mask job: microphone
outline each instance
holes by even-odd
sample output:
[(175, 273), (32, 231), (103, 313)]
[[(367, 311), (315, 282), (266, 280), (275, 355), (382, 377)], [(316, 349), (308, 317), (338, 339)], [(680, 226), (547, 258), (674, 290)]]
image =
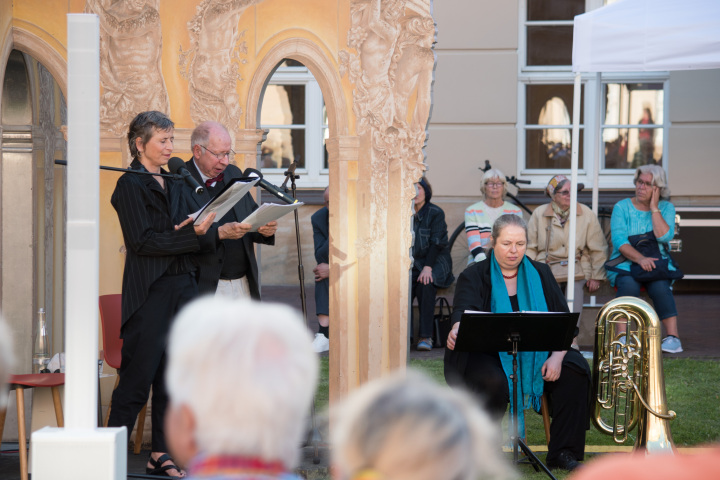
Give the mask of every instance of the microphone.
[(170, 172), (181, 177), (193, 190), (197, 195), (204, 193), (205, 189), (192, 175), (186, 167), (185, 161), (178, 157), (172, 157), (169, 159), (168, 166)]
[(260, 179), (257, 184), (270, 193), (280, 199), (289, 204), (293, 204), (298, 202), (298, 200), (286, 194), (282, 190), (275, 186), (264, 180), (263, 176), (261, 172), (255, 169), (247, 168), (244, 172), (244, 176), (252, 178), (255, 177)]

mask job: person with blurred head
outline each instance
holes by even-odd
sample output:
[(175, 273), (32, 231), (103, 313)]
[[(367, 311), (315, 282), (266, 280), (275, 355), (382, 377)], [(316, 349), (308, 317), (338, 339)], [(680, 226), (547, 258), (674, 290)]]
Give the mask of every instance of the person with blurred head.
[(468, 394), (440, 386), (418, 372), (399, 372), (370, 382), (353, 392), (342, 404), (331, 411), (332, 430), (331, 437), (334, 478), (338, 480), (463, 480), (494, 479), (511, 479), (516, 476), (503, 457), (500, 447), (501, 438), (497, 425), (476, 405)]
[(496, 219), (503, 214), (513, 214), (522, 217), (522, 212), (521, 208), (506, 201), (507, 189), (507, 182), (506, 177), (499, 169), (493, 168), (483, 174), (480, 190), (484, 199), (466, 208), (465, 213), (465, 227), (470, 254), (468, 263), (477, 262), (486, 259), (486, 251), (489, 247), (491, 242), (491, 230)]
[[(668, 200), (670, 194), (664, 170), (658, 165), (645, 165), (636, 169), (634, 177), (635, 196), (618, 202), (614, 207), (611, 218), (611, 236), (613, 248), (610, 258), (606, 265), (607, 275), (611, 285), (617, 287), (617, 297), (626, 296), (640, 297), (642, 286), (646, 289), (655, 309), (665, 328), (666, 334), (662, 341), (662, 351), (669, 353), (679, 353), (683, 351), (678, 332), (677, 319), (677, 310), (671, 287), (674, 278), (678, 278), (677, 269), (669, 255), (669, 242), (673, 239), (675, 231), (675, 207)], [(635, 239), (651, 231), (654, 238), (642, 243), (652, 244), (655, 253), (641, 252)]]
[[(540, 206), (535, 209), (528, 224), (528, 243), (526, 254), (529, 258), (549, 265), (556, 280), (564, 292), (568, 277), (568, 266), (569, 258), (568, 245), (570, 232), (569, 227), (570, 198), (572, 185), (569, 179), (563, 175), (556, 175), (550, 179), (545, 192), (552, 202)], [(575, 280), (574, 312), (581, 312), (583, 303), (583, 285), (586, 285), (590, 293), (596, 292), (606, 277), (604, 267), (607, 257), (607, 243), (597, 218), (590, 208), (578, 202), (577, 206), (576, 221)]]
[(416, 184), (417, 192), (414, 203), (415, 214), (413, 223), (414, 233), (411, 299), (417, 298), (419, 314), (419, 339), (416, 348), (421, 351), (428, 351), (432, 349), (432, 339), (434, 324), (435, 303), (437, 288), (446, 288), (451, 285), (455, 278), (452, 272), (452, 260), (450, 254), (445, 214), (441, 208), (430, 202), (432, 195), (432, 187), (424, 177)]
[[(525, 254), (528, 242), (527, 225), (521, 217), (510, 214), (499, 216), (493, 226), (491, 249), (486, 260), (471, 265), (460, 275), (456, 286), (451, 319), (452, 327), (448, 336), (444, 362), (447, 385), (466, 388), (473, 392), (498, 422), (502, 420), (512, 394), (513, 385), (511, 378), (513, 374), (512, 355), (506, 352), (494, 353), (455, 350), (462, 315), (466, 311), (501, 313), (525, 312), (568, 312), (568, 305), (548, 265), (531, 260)], [(578, 350), (572, 349), (566, 351), (518, 352), (518, 429), (520, 436), (524, 437), (524, 410), (531, 408), (539, 412), (541, 399), (544, 393), (548, 394), (551, 421), (547, 460), (548, 467), (571, 471), (580, 465), (578, 461), (584, 459), (585, 433), (589, 426), (589, 393), (591, 377), (588, 363)]]
[(6, 407), (8, 397), (7, 386), (7, 381), (14, 363), (12, 336), (5, 322), (1, 316), (0, 319), (0, 412), (2, 412)]
[(171, 331), (168, 348), (167, 386), (170, 398), (166, 421), (170, 449), (180, 464), (188, 467), (189, 478), (235, 480), (300, 480), (289, 472), (298, 465), (301, 441), (305, 431), (305, 420), (313, 398), (318, 375), (318, 359), (312, 348), (310, 336), (301, 317), (295, 310), (283, 305), (217, 297), (204, 297), (190, 304), (180, 313)]
[(695, 449), (693, 453), (677, 453), (662, 455), (647, 455), (642, 451), (629, 454), (623, 453), (606, 454), (598, 457), (588, 462), (586, 467), (571, 478), (577, 480), (674, 480), (683, 478), (697, 480), (714, 480), (720, 478), (720, 446), (716, 443)]
[(313, 229), (313, 235), (315, 258), (317, 265), (313, 270), (315, 281), (315, 297), (316, 313), (318, 320), (319, 330), (313, 341), (313, 347), (318, 354), (329, 350), (329, 187), (326, 187), (323, 197), (325, 205), (311, 216), (311, 222)]
[[(246, 194), (217, 222), (211, 226), (204, 240), (215, 247), (198, 254), (195, 258), (198, 268), (198, 289), (201, 294), (210, 293), (233, 298), (247, 298), (260, 299), (259, 273), (255, 253), (255, 244), (274, 245), (277, 222), (273, 221), (258, 228), (256, 232), (249, 232), (253, 226), (242, 221), (259, 207), (250, 194)], [(182, 196), (187, 213), (192, 213), (201, 209), (227, 185), (234, 179), (243, 177), (243, 172), (231, 163), (234, 159), (231, 137), (226, 128), (218, 122), (205, 121), (199, 124), (192, 132), (190, 141), (193, 158), (185, 162), (188, 172), (206, 189), (199, 195), (186, 183), (182, 185)]]
[(162, 474), (170, 476), (184, 476), (168, 455), (163, 428), (163, 420), (167, 399), (164, 380), (166, 335), (178, 309), (197, 295), (196, 268), (190, 255), (201, 248), (201, 240), (216, 217), (213, 212), (200, 225), (193, 225), (192, 219), (182, 215), (180, 204), (180, 186), (174, 179), (161, 176), (168, 173), (162, 167), (167, 165), (174, 148), (174, 124), (163, 112), (147, 111), (137, 115), (129, 125), (128, 144), (133, 159), (129, 171), (120, 177), (111, 198), (111, 203), (117, 212), (126, 250), (125, 264), (122, 283), (122, 312), (121, 317), (122, 356), (118, 385), (112, 396), (112, 407), (107, 426), (116, 427), (126, 426), (129, 434), (133, 429), (137, 416), (146, 403), (152, 386), (152, 449), (146, 470), (150, 474)]

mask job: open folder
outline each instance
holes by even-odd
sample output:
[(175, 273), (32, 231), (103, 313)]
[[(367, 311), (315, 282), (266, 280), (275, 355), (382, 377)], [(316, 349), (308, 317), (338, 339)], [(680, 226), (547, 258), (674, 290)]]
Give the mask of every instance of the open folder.
[(246, 178), (236, 178), (228, 182), (223, 189), (204, 206), (196, 212), (190, 215), (194, 220), (195, 225), (200, 224), (211, 212), (216, 212), (214, 223), (219, 221), (228, 211), (234, 207), (237, 202), (241, 200), (260, 179), (256, 178), (250, 181)]
[[(216, 216), (214, 222), (218, 222), (229, 211), (234, 207), (236, 203), (242, 199), (261, 178), (252, 177), (252, 179), (246, 178), (237, 178), (233, 179), (212, 199), (198, 211), (190, 215), (194, 220), (194, 224), (197, 225), (203, 221), (211, 212), (216, 212)], [(272, 203), (263, 204), (239, 223), (252, 224), (251, 232), (255, 232), (258, 228), (291, 212), (303, 204), (301, 201), (290, 205), (280, 205)]]
[(245, 218), (241, 223), (252, 224), (251, 232), (255, 232), (260, 227), (283, 216), (291, 212), (304, 204), (301, 202), (290, 204), (283, 204), (265, 203)]

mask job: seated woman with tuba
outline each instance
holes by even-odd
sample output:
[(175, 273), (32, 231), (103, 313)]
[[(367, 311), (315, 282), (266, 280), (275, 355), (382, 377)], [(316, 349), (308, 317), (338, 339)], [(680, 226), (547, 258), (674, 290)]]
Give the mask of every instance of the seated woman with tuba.
[[(500, 422), (505, 412), (512, 392), (509, 376), (512, 372), (512, 358), (508, 353), (455, 352), (460, 319), (465, 310), (505, 313), (520, 311), (568, 312), (567, 303), (548, 265), (530, 260), (525, 254), (528, 242), (527, 225), (521, 217), (514, 215), (502, 215), (495, 222), (492, 229), (492, 248), (486, 259), (470, 266), (459, 277), (456, 288), (452, 318), (453, 326), (448, 337), (445, 355), (445, 379), (450, 386), (464, 386), (479, 397), (488, 411)], [(549, 396), (552, 421), (550, 429), (551, 436), (548, 448), (547, 463), (548, 467), (569, 470), (577, 468), (584, 456), (585, 432), (589, 427), (588, 403), (590, 382), (590, 372), (587, 362), (577, 350), (546, 352), (522, 352), (518, 358), (520, 368), (518, 418), (520, 435), (524, 437), (524, 423), (523, 410), (532, 407), (539, 411), (541, 397), (545, 391)]]

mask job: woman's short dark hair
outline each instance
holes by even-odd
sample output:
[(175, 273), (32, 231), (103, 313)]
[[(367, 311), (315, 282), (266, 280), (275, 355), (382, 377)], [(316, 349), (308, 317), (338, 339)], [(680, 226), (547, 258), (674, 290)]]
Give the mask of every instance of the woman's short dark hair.
[(526, 241), (528, 237), (528, 227), (526, 221), (520, 216), (512, 214), (504, 214), (499, 217), (494, 223), (492, 229), (492, 234), (493, 242), (496, 241), (499, 236), (504, 228), (511, 225), (521, 227), (525, 231)]
[(139, 153), (136, 144), (136, 139), (139, 138), (144, 146), (151, 138), (154, 132), (158, 130), (163, 131), (167, 131), (174, 128), (174, 122), (167, 117), (164, 113), (157, 111), (146, 111), (138, 114), (130, 123), (128, 133), (128, 143), (131, 155), (135, 159), (139, 158)]

